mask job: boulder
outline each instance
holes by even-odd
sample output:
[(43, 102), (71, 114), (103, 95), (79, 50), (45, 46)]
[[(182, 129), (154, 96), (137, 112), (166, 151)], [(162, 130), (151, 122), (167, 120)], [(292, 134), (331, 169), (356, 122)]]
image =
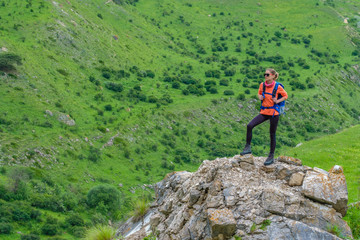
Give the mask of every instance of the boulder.
[(292, 239), (296, 240), (309, 239), (340, 239), (328, 231), (330, 226), (337, 226), (343, 237), (352, 238), (351, 230), (342, 217), (346, 212), (347, 194), (346, 183), (342, 168), (338, 166), (333, 167), (329, 172), (318, 168), (311, 168), (300, 164), (296, 159), (286, 157), (265, 168), (263, 164), (266, 158), (249, 155), (243, 157), (237, 156), (230, 158), (219, 158), (212, 161), (205, 160), (196, 172), (174, 172), (168, 175), (160, 182), (156, 184), (156, 199), (150, 210), (152, 216), (147, 215), (146, 219), (149, 223), (141, 228), (141, 223), (127, 223), (135, 220), (129, 219), (125, 226), (135, 226), (131, 232), (126, 232), (126, 228), (118, 232), (128, 239), (136, 239), (131, 236), (142, 236), (144, 232), (152, 231), (159, 240), (174, 239), (188, 240), (195, 239), (207, 239), (211, 240), (232, 239), (235, 234), (243, 239)]
[(340, 212), (344, 216), (346, 215), (348, 198), (348, 195), (346, 182), (342, 167), (336, 165), (328, 172), (321, 169), (316, 168), (315, 171), (307, 171), (304, 181), (302, 186), (304, 195), (316, 201), (324, 203), (331, 204), (336, 211)]
[(302, 189), (303, 194), (311, 199), (312, 199), (319, 202), (329, 204), (334, 204), (333, 196), (331, 196), (335, 193), (332, 191), (332, 185), (329, 176), (327, 172), (311, 171), (307, 171), (303, 182)]

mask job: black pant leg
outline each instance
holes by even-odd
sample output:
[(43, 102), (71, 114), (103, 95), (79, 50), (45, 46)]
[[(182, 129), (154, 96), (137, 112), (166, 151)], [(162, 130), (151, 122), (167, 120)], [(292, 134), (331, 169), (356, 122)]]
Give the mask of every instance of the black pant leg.
[(256, 126), (260, 124), (266, 120), (268, 119), (263, 115), (260, 114), (251, 120), (247, 126), (247, 132), (246, 143), (250, 145), (251, 144), (252, 134), (252, 129)]
[(279, 119), (279, 115), (275, 116), (270, 118), (270, 154), (274, 154), (276, 146), (276, 132)]

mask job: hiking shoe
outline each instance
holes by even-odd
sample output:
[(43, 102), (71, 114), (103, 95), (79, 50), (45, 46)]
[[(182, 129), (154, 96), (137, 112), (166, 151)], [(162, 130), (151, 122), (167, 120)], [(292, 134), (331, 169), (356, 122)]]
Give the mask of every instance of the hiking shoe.
[(271, 154), (271, 152), (264, 163), (265, 166), (270, 165), (274, 163), (274, 154)]
[(240, 154), (241, 155), (251, 154), (252, 153), (251, 150), (251, 145), (247, 144), (246, 145), (244, 149)]

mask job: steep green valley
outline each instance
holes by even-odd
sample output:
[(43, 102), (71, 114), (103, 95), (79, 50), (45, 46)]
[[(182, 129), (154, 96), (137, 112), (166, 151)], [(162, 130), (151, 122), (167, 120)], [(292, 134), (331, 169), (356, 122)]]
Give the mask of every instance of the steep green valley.
[[(301, 158), (306, 165), (328, 168), (335, 164), (344, 165), (349, 188), (349, 202), (360, 201), (357, 192), (359, 170), (352, 165), (358, 165), (356, 149), (359, 135), (353, 126), (359, 124), (360, 116), (357, 99), (360, 99), (360, 6), (358, 1), (264, 1), (205, 1), (83, 0), (36, 1), (0, 0), (0, 185), (0, 239), (80, 239), (88, 227), (101, 223), (115, 222), (131, 216), (136, 199), (152, 199), (152, 185), (172, 171), (195, 171), (203, 160), (238, 155), (245, 143), (246, 125), (258, 113), (260, 104), (256, 96), (266, 68), (271, 67), (277, 70), (289, 96), (286, 105), (286, 115), (281, 116), (277, 137), (277, 155), (286, 154)], [(254, 129), (253, 148), (254, 156), (267, 155), (269, 148), (268, 125), (264, 124)], [(328, 155), (332, 148), (324, 143), (340, 141), (341, 145)], [(343, 138), (334, 133), (348, 129), (351, 135)], [(348, 157), (346, 149), (352, 149), (353, 154)], [(300, 142), (305, 144), (294, 149)]]

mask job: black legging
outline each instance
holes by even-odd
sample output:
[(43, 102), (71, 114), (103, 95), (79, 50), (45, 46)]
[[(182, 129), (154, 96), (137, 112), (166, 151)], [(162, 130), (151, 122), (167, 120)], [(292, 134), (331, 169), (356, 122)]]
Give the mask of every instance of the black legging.
[(276, 131), (278, 123), (279, 117), (279, 115), (274, 116), (268, 115), (264, 115), (260, 114), (254, 118), (247, 126), (247, 136), (246, 140), (247, 144), (251, 145), (252, 133), (252, 129), (256, 126), (264, 122), (265, 121), (270, 119), (270, 141), (271, 139), (270, 148), (270, 154), (274, 154), (276, 146)]

